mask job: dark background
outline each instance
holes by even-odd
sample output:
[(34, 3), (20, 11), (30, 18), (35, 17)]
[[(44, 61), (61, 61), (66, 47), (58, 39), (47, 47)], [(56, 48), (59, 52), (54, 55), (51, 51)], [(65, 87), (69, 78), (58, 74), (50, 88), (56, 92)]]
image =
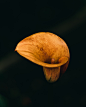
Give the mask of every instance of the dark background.
[[(35, 0), (31, 1), (27, 0), (2, 0), (0, 4), (1, 9), (0, 16), (1, 25), (0, 34), (0, 107), (54, 107), (71, 107), (75, 106), (80, 107), (86, 107), (86, 64), (86, 31), (86, 1), (84, 0), (56, 0), (58, 1), (52, 0), (53, 1), (47, 0)], [(19, 41), (28, 36), (32, 34), (41, 31), (41, 32), (45, 31), (54, 33), (58, 35), (66, 41), (70, 50), (70, 62), (67, 70), (63, 76), (56, 82), (51, 84), (46, 81), (43, 72), (42, 67), (35, 64), (29, 61), (21, 56), (16, 52), (14, 52), (16, 46)]]

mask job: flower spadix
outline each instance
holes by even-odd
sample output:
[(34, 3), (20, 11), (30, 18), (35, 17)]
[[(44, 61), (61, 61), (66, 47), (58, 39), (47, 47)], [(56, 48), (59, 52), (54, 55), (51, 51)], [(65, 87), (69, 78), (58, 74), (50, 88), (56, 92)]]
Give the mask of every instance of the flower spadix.
[(46, 80), (48, 80), (50, 82), (54, 82), (59, 79), (60, 74), (63, 74), (66, 70), (68, 66), (69, 62), (70, 55), (68, 47), (64, 40), (60, 38), (60, 37), (52, 33), (48, 32), (39, 32), (25, 38), (18, 43), (15, 50), (22, 56), (31, 61), (39, 65), (43, 66), (43, 69)]

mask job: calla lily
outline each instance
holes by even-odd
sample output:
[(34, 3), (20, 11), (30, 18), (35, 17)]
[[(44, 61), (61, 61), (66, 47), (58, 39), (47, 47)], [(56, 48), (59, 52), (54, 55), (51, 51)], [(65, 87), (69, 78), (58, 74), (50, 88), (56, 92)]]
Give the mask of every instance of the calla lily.
[(52, 33), (48, 32), (40, 32), (36, 33), (32, 35), (25, 38), (18, 43), (15, 50), (22, 56), (31, 61), (39, 65), (43, 66), (43, 69), (46, 80), (50, 82), (53, 82), (57, 81), (60, 76), (60, 74), (63, 74), (66, 70), (68, 66), (70, 57), (70, 55), (68, 47), (64, 40), (62, 39), (58, 36)]

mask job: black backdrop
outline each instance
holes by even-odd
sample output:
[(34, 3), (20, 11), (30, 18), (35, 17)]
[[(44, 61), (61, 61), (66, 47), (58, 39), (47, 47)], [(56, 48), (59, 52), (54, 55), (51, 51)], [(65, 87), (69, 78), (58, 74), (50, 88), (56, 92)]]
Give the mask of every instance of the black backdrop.
[[(85, 49), (86, 49), (86, 16), (86, 4), (85, 0), (52, 0), (53, 1), (46, 0), (40, 1), (42, 0), (35, 0), (31, 1), (27, 0), (2, 0), (4, 1), (0, 1), (1, 7), (0, 17), (1, 21), (0, 38), (0, 107), (52, 107), (50, 106), (57, 107), (62, 107), (64, 106), (69, 107), (76, 106), (81, 107), (85, 107), (86, 105), (86, 72), (85, 67), (86, 53)], [(69, 66), (67, 70), (63, 76), (56, 82), (51, 84), (46, 81), (43, 72), (42, 67), (35, 64), (20, 56), (18, 53), (14, 52), (16, 46), (19, 41), (28, 36), (32, 34), (41, 31), (46, 31), (54, 33), (58, 35), (65, 40), (69, 47), (70, 51), (70, 61)]]

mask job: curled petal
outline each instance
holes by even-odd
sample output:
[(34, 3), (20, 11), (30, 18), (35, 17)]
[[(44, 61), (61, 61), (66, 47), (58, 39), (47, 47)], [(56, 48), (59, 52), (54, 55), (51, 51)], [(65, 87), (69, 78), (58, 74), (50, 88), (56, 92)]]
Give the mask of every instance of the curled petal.
[[(44, 67), (44, 69), (46, 69), (44, 72), (47, 77), (50, 78), (51, 76), (51, 80), (52, 82), (55, 78), (56, 81), (56, 77), (58, 79), (57, 77), (59, 77), (59, 74), (57, 73), (56, 72), (56, 68), (60, 69), (57, 71), (61, 72), (60, 71), (61, 66), (64, 66), (69, 61), (70, 55), (68, 47), (64, 40), (62, 39), (58, 36), (52, 33), (48, 32), (39, 32), (27, 37), (18, 43), (18, 45), (17, 45), (15, 50), (22, 56), (31, 61), (35, 63)], [(48, 69), (48, 71), (47, 68), (51, 68), (52, 69), (53, 67), (53, 70)], [(58, 76), (55, 77), (55, 75), (56, 75), (58, 74)], [(53, 71), (52, 73), (49, 72)], [(49, 75), (53, 74), (52, 75), (52, 76)], [(64, 67), (63, 68), (64, 70)], [(54, 75), (53, 73), (54, 72)]]

